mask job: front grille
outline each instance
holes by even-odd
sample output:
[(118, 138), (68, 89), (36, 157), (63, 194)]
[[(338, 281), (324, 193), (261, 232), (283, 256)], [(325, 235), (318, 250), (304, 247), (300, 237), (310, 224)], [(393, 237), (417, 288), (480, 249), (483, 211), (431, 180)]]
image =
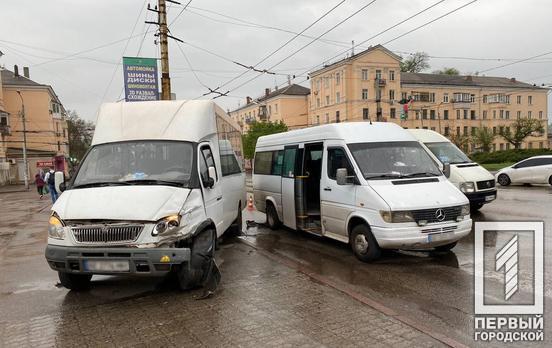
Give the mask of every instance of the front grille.
[[(453, 206), (455, 207), (435, 208), (430, 209), (416, 210), (412, 211), (412, 214), (416, 222), (421, 220), (425, 220), (429, 223), (441, 222), (448, 221), (456, 221), (457, 217), (461, 215), (462, 206)], [(440, 209), (445, 217), (438, 219), (439, 215), (440, 215), (438, 211)]]
[(479, 190), (483, 190), (493, 188), (495, 187), (495, 181), (493, 178), (492, 180), (478, 181), (477, 184), (477, 189)]
[(71, 227), (71, 230), (77, 242), (84, 243), (109, 243), (132, 242), (137, 239), (144, 228), (144, 225), (140, 224), (130, 225), (126, 224), (124, 225), (90, 225)]

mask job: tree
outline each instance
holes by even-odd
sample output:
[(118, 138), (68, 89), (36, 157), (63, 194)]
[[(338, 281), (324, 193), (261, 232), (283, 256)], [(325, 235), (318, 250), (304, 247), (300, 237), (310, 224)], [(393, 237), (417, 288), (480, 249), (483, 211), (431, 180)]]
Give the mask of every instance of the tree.
[(433, 74), (450, 75), (459, 75), (460, 73), (458, 69), (451, 67), (444, 67), (444, 68), (440, 70), (436, 70), (432, 72)]
[(263, 122), (256, 122), (256, 121), (252, 123), (248, 132), (242, 136), (242, 139), (244, 151), (244, 157), (247, 159), (252, 159), (254, 155), (257, 139), (261, 136), (285, 132), (288, 130), (287, 125), (280, 121), (276, 122), (269, 122), (271, 121)]
[(467, 148), (470, 142), (470, 137), (466, 135), (462, 135), (450, 134), (449, 137), (452, 143), (456, 145), (459, 148), (467, 152)]
[[(544, 132), (544, 127), (541, 121), (536, 119), (521, 118), (517, 119), (511, 127), (501, 127), (499, 130), (499, 134), (507, 141), (513, 145), (515, 149), (519, 149), (524, 139), (531, 135), (538, 136), (542, 135)], [(512, 132), (511, 128), (515, 129)]]
[(492, 144), (495, 138), (495, 134), (487, 127), (477, 128), (474, 135), (472, 137), (472, 142), (474, 146), (480, 148), (484, 152), (490, 152)]
[(429, 58), (427, 53), (423, 52), (416, 52), (409, 57), (405, 59), (400, 62), (400, 66), (401, 72), (406, 72), (417, 73), (430, 68), (430, 66), (428, 62)]
[(68, 110), (67, 113), (68, 136), (70, 157), (75, 158), (79, 163), (90, 146), (95, 126), (92, 122), (81, 119), (75, 110)]

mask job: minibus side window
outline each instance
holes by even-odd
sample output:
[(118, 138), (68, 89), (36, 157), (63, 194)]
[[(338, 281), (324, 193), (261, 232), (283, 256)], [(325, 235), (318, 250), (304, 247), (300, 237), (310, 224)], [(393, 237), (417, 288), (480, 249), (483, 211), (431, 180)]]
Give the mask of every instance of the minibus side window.
[(328, 178), (335, 180), (336, 176), (337, 169), (342, 168), (346, 168), (349, 176), (355, 175), (354, 174), (352, 167), (349, 161), (346, 153), (343, 148), (328, 148), (328, 159), (327, 172)]
[(280, 150), (281, 151), (274, 151), (272, 156), (273, 160), (271, 174), (274, 175), (281, 176), (282, 174), (284, 151)]
[(266, 175), (270, 175), (271, 173), (272, 161), (272, 156), (273, 156), (271, 151), (267, 151), (269, 152), (258, 152), (255, 154), (254, 165), (254, 174)]
[[(200, 170), (203, 183), (204, 181), (205, 183), (208, 179), (209, 175), (208, 171), (208, 167), (214, 167), (216, 172), (216, 167), (214, 162), (214, 158), (212, 154), (211, 150), (209, 146), (205, 146), (201, 148), (202, 159), (200, 159)], [(218, 181), (218, 173), (216, 173), (216, 175), (215, 181)]]
[(287, 177), (291, 177), (292, 179), (295, 175), (296, 157), (297, 148), (287, 148), (286, 150), (285, 148), (282, 176)]

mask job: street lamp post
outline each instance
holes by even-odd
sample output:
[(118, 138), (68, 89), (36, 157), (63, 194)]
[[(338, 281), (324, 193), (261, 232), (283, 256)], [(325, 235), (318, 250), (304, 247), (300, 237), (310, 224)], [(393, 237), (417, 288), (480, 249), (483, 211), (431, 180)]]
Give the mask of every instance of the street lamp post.
[(24, 172), (24, 182), (26, 190), (29, 190), (29, 179), (28, 174), (29, 172), (27, 156), (27, 148), (26, 129), (25, 112), (24, 101), (20, 90), (17, 90), (17, 94), (18, 94), (21, 100), (22, 107), (21, 108), (21, 114), (23, 126), (23, 150)]

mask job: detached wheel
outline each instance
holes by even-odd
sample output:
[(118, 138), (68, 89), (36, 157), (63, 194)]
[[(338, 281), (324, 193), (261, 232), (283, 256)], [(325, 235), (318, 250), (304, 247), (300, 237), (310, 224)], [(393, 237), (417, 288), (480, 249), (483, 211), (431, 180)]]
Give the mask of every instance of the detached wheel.
[(453, 242), (453, 243), (448, 244), (436, 247), (435, 248), (436, 251), (445, 252), (449, 251), (457, 245), (457, 242)]
[(61, 285), (68, 289), (75, 291), (81, 291), (90, 289), (92, 275), (86, 274), (75, 274), (63, 272), (58, 272), (59, 282), (60, 280)]
[(506, 186), (510, 185), (511, 181), (508, 175), (506, 174), (500, 174), (497, 179), (498, 183), (502, 186)]
[(205, 280), (212, 262), (214, 262), (216, 237), (216, 232), (212, 229), (208, 229), (199, 233), (193, 240), (191, 250), (191, 257), (190, 262), (179, 265), (176, 270), (176, 277), (178, 285), (181, 290), (187, 290), (199, 287)]
[(273, 205), (272, 203), (267, 203), (266, 213), (267, 221), (267, 225), (273, 230), (274, 230), (278, 229), (281, 225), (276, 209)]
[(366, 225), (358, 225), (353, 228), (350, 238), (350, 242), (353, 252), (358, 259), (364, 262), (369, 262), (378, 259), (381, 255), (381, 250), (369, 227)]

